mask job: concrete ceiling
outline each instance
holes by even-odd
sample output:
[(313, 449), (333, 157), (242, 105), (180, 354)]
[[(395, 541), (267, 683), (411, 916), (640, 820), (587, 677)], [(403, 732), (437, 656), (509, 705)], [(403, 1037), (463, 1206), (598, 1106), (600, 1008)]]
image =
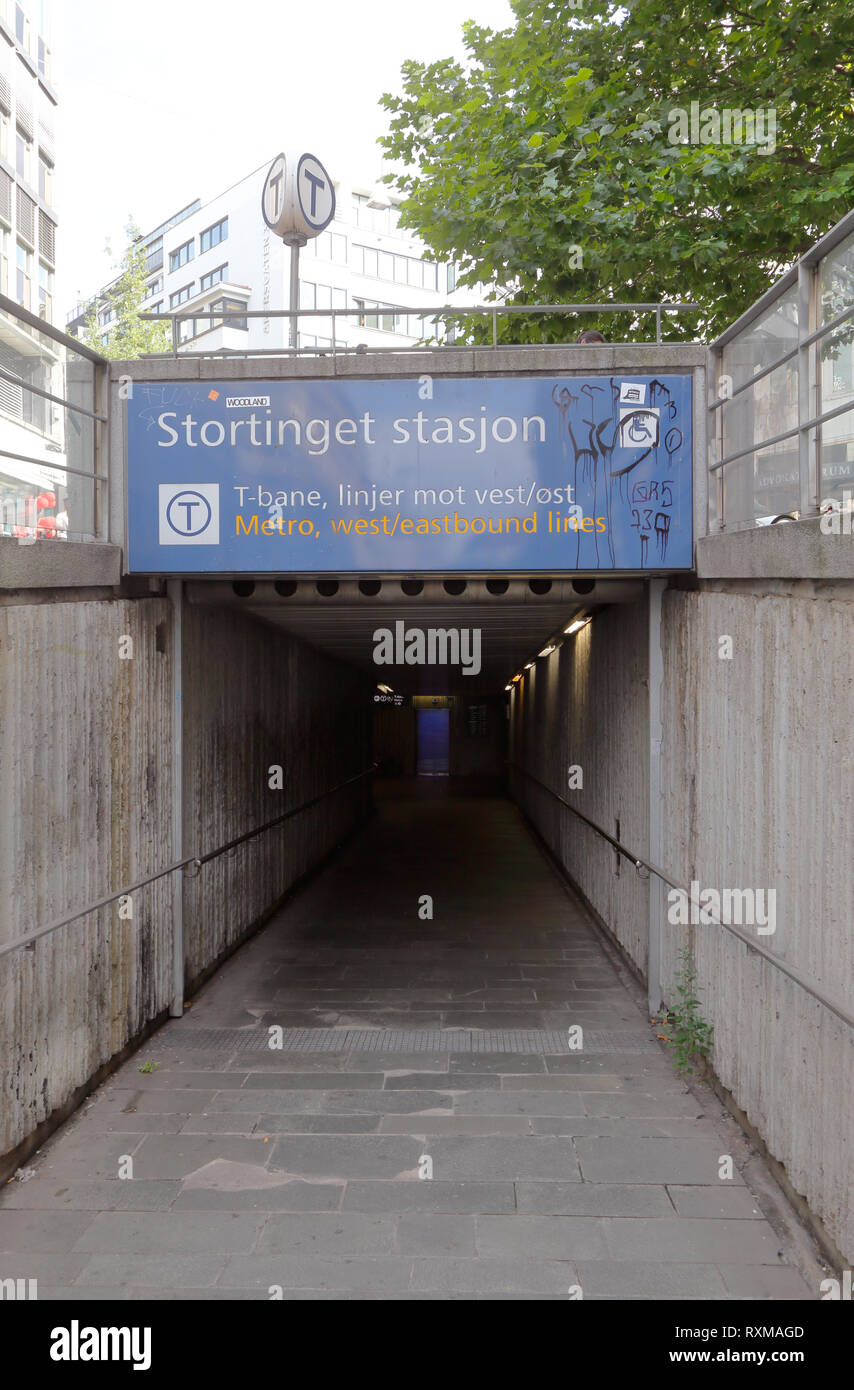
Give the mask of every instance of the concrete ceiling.
[[(640, 595), (644, 582), (634, 579), (495, 579), (466, 578), (463, 593), (448, 593), (446, 584), (459, 585), (460, 580), (426, 579), (422, 581), (383, 579), (376, 594), (363, 593), (357, 580), (340, 580), (334, 593), (323, 593), (337, 581), (193, 581), (186, 585), (187, 599), (194, 604), (236, 607), (256, 619), (287, 632), (336, 659), (363, 668), (371, 680), (406, 694), (480, 696), (499, 693), (514, 674), (577, 617), (593, 613), (605, 603), (629, 601)], [(384, 628), (406, 646), (405, 632), (432, 629), (459, 631), (466, 666), (476, 667), (477, 644), (471, 633), (480, 633), (480, 671), (464, 676), (465, 665), (376, 664), (374, 632)], [(404, 593), (401, 584), (422, 587), (418, 593)], [(506, 584), (505, 593), (490, 592), (487, 582), (495, 588)]]

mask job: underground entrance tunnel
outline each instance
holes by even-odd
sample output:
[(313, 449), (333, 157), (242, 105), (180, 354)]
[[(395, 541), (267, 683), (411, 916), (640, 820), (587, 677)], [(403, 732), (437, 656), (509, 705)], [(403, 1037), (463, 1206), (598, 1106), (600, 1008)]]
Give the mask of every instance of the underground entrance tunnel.
[[(648, 885), (540, 784), (564, 788), (570, 761), (584, 769), (585, 809), (605, 822), (616, 807), (627, 842), (645, 845), (648, 593), (638, 581), (598, 582), (585, 594), (560, 578), (544, 593), (515, 578), (496, 594), (481, 579), (455, 594), (435, 580), (408, 594), (397, 580), (372, 593), (270, 584), (188, 583), (181, 602), (184, 850), (221, 844), (281, 806), (265, 779), (271, 761), (284, 763), (286, 806), (307, 808), (284, 826), (200, 865), (183, 880), (183, 1015), (164, 1022), (35, 1157), (27, 1186), (9, 1185), (1, 1202), (13, 1246), (45, 1211), (54, 1223), (39, 1296), (157, 1298), (568, 1298), (739, 1298), (746, 1287), (804, 1298), (807, 1288), (743, 1181), (721, 1196), (716, 1164), (735, 1144), (720, 1108), (697, 1104), (651, 1032), (645, 995), (589, 909), (591, 903), (632, 943), (645, 934)], [(376, 631), (479, 628), (481, 667), (375, 663)], [(136, 910), (153, 954), (145, 982), (161, 982), (170, 942), (143, 896)], [(441, 740), (417, 737), (421, 712), (448, 714), (447, 770)], [(164, 653), (135, 633), (152, 683)], [(386, 767), (326, 797), (380, 754)], [(380, 683), (405, 703), (375, 704)], [(152, 622), (166, 604), (150, 598)]]
[(188, 604), (204, 607), (230, 607), (297, 638), (360, 673), (372, 715), (371, 746), (377, 781), (392, 777), (447, 776), (453, 779), (474, 778), (498, 791), (507, 787), (509, 695), (526, 671), (549, 657), (608, 605), (640, 602), (644, 593), (643, 580), (536, 576), (531, 578), (497, 575), (491, 577), (320, 579), (249, 579), (189, 583), (184, 587)]

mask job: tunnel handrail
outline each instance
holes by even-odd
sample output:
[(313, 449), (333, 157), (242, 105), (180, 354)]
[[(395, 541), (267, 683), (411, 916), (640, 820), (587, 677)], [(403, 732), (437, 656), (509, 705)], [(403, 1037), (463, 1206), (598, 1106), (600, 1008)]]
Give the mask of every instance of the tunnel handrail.
[[(691, 892), (659, 866), (635, 854), (597, 823), (573, 806), (562, 796), (541, 779), (520, 764), (507, 759), (509, 767), (523, 774), (538, 785), (611, 844), (617, 852), (630, 861), (638, 872), (643, 868), (685, 895), (686, 900), (700, 909), (700, 904), (692, 897)], [(844, 1005), (825, 994), (814, 981), (783, 961), (730, 923), (713, 920), (708, 924), (722, 927), (738, 939), (741, 943), (773, 965), (851, 1028), (854, 1028), (854, 1016)], [(708, 908), (702, 906), (702, 911), (708, 915)]]
[(202, 855), (191, 855), (175, 861), (164, 868), (86, 906), (72, 914), (51, 922), (21, 937), (0, 945), (0, 957), (29, 945), (42, 937), (150, 884), (190, 865), (196, 866), (197, 871), (205, 864), (223, 854), (281, 824), (374, 772), (378, 765), (373, 762), (369, 767), (338, 784), (303, 802), (277, 817), (249, 831)]

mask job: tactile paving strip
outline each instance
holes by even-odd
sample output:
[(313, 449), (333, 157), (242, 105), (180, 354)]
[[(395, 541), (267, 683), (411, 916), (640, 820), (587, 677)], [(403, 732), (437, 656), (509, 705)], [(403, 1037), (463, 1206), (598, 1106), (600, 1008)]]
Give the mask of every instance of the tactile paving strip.
[[(272, 1050), (301, 1053), (348, 1052), (500, 1053), (564, 1055), (579, 1050), (569, 1046), (567, 1032), (554, 1030), (482, 1030), (460, 1029), (436, 1030), (328, 1029), (284, 1028), (280, 1047), (271, 1050), (268, 1028), (226, 1029), (183, 1027), (179, 1023), (167, 1040), (190, 1050), (209, 1051), (268, 1052)], [(585, 1029), (583, 1035), (583, 1054), (610, 1053), (634, 1054), (657, 1048), (655, 1040), (636, 1031), (626, 1032)]]

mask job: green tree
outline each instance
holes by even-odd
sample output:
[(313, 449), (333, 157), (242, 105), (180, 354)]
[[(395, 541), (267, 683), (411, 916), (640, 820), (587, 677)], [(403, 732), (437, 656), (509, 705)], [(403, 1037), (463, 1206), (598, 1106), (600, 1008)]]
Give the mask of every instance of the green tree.
[[(468, 61), (403, 64), (401, 93), (381, 98), (391, 122), (380, 142), (396, 171), (386, 176), (406, 192), (401, 224), (419, 233), (436, 256), (456, 260), (462, 285), (495, 285), (494, 296), (510, 303), (693, 300), (703, 312), (670, 324), (670, 336), (713, 335), (739, 315), (790, 263), (849, 209), (854, 191), (854, 0), (675, 0), (637, 0), (627, 9), (599, 0), (535, 0), (511, 0), (516, 22), (503, 32), (464, 24)], [(580, 325), (519, 315), (502, 332), (513, 340), (573, 337), (579, 326), (599, 326), (607, 336), (654, 337), (653, 317), (635, 323), (628, 315), (585, 316)], [(699, 125), (699, 143), (680, 143), (680, 109), (690, 114), (692, 100), (704, 109), (750, 112), (759, 118), (754, 144), (719, 141), (707, 123)]]
[[(83, 338), (85, 343), (109, 359), (132, 360), (151, 353), (169, 352), (171, 345), (171, 332), (165, 322), (146, 322), (140, 319), (146, 288), (146, 254), (139, 229), (131, 218), (125, 229), (128, 243), (120, 263), (118, 276), (112, 285), (89, 306)], [(106, 306), (113, 308), (114, 316), (105, 330), (98, 322), (98, 310)]]

